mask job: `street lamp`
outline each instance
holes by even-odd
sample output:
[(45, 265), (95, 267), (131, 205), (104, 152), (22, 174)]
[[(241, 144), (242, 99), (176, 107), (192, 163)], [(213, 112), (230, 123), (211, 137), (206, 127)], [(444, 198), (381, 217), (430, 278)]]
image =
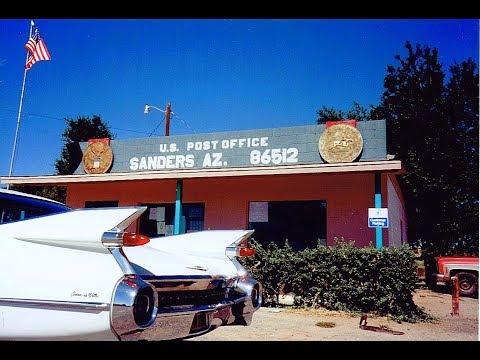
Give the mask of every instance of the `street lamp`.
[[(182, 210), (182, 204), (183, 180), (177, 180), (176, 191), (175, 209), (174, 222), (174, 234), (179, 234), (185, 232), (182, 228), (182, 222), (184, 225), (184, 218), (182, 215), (183, 211)], [(144, 113), (147, 114), (150, 112), (150, 107), (160, 111), (165, 113), (165, 136), (169, 136), (170, 117), (171, 111), (171, 103), (167, 103), (165, 111), (157, 107), (150, 105), (146, 104), (144, 109)]]
[(145, 106), (144, 113), (147, 114), (150, 112), (150, 108), (153, 108), (160, 111), (165, 113), (166, 111), (161, 109), (157, 107), (146, 104)]
[(169, 136), (170, 120), (171, 108), (171, 104), (167, 102), (166, 109), (167, 110), (163, 110), (155, 106), (150, 105), (146, 104), (144, 110), (144, 114), (148, 114), (150, 112), (150, 108), (153, 108), (157, 110), (165, 113), (165, 136)]

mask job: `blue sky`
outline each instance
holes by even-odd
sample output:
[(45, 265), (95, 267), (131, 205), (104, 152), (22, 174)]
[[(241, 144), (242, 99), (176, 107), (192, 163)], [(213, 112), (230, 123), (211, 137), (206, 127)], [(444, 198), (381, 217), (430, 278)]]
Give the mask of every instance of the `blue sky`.
[[(110, 127), (117, 139), (138, 138), (164, 135), (164, 113), (153, 109), (148, 115), (143, 112), (146, 103), (163, 109), (169, 101), (174, 115), (171, 119), (170, 136), (177, 135), (316, 124), (318, 110), (324, 105), (344, 110), (349, 110), (355, 100), (366, 107), (379, 104), (387, 65), (399, 65), (393, 57), (406, 55), (405, 41), (436, 47), (445, 71), (454, 63), (473, 58), (478, 65), (479, 49), (479, 21), (474, 19), (187, 19), (34, 19), (52, 57), (50, 61), (38, 61), (27, 73), (13, 176), (54, 174), (54, 161), (60, 157), (63, 144), (61, 136), (66, 126), (65, 118), (99, 115)], [(24, 45), (28, 39), (30, 19), (0, 19), (0, 176), (8, 176), (18, 114), (26, 55)]]

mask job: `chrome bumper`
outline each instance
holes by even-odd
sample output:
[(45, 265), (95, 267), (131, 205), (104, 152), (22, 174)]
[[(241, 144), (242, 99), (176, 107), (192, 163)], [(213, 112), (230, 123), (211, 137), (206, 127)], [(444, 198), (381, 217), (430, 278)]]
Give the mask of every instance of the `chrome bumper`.
[(432, 276), (435, 280), (437, 284), (442, 283), (442, 284), (450, 280), (449, 276), (446, 276), (442, 274), (433, 274)]
[[(122, 327), (121, 331), (113, 328), (120, 340), (152, 340), (172, 340), (198, 336), (208, 332), (220, 326), (239, 325), (247, 326), (251, 324), (254, 312), (261, 307), (263, 291), (260, 283), (249, 277), (236, 279), (226, 290), (226, 299), (216, 304), (191, 307), (185, 306), (172, 307), (168, 309), (157, 309), (153, 322), (143, 327), (136, 326)], [(119, 323), (119, 319), (114, 318), (121, 312), (113, 310), (112, 323)], [(122, 308), (122, 313), (127, 309)]]

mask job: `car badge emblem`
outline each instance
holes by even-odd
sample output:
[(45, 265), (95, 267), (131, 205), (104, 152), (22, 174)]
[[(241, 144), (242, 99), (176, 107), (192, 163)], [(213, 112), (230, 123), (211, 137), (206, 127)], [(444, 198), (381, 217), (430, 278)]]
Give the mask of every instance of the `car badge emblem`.
[(207, 271), (208, 269), (199, 265), (194, 265), (196, 266), (186, 266), (186, 268), (197, 270), (203, 271)]

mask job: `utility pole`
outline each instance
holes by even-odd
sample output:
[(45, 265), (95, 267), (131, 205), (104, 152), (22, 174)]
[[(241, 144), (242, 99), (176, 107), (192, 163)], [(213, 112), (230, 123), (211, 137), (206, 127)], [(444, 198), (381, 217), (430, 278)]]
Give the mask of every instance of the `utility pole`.
[(165, 120), (165, 136), (169, 136), (170, 122), (171, 107), (171, 103), (167, 103), (166, 107)]

